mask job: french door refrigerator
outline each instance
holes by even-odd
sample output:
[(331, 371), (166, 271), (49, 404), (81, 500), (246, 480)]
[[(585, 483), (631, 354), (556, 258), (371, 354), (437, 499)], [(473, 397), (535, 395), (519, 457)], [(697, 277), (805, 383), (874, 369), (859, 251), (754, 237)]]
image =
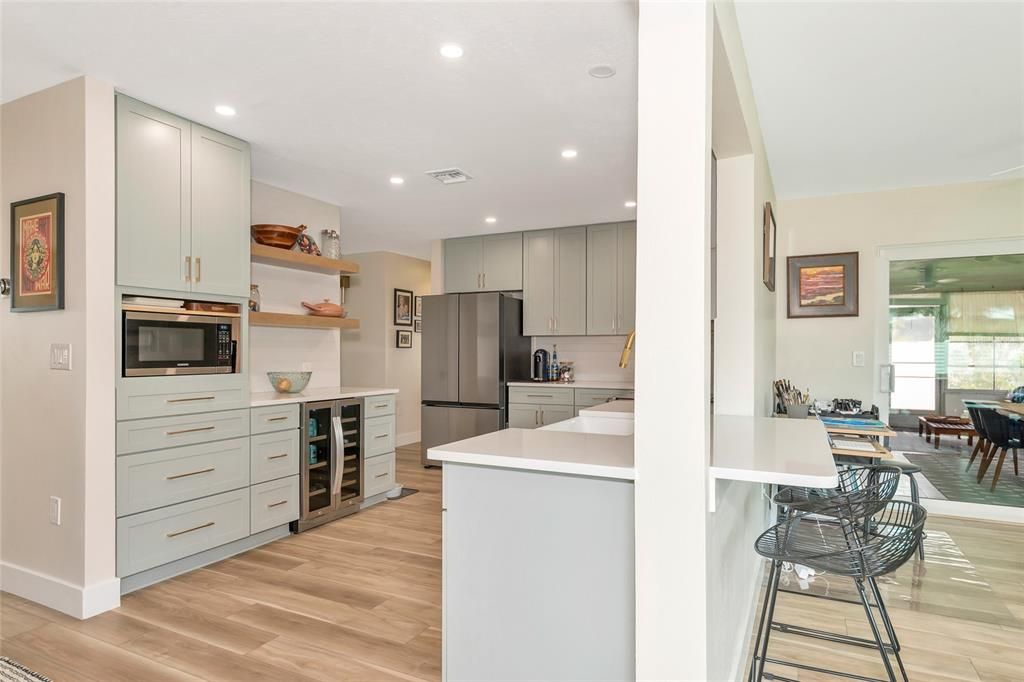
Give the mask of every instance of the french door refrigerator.
[(522, 335), (522, 300), (511, 295), (493, 292), (425, 296), (422, 303), (421, 398), (421, 460), (424, 467), (431, 464), (425, 456), (429, 448), (499, 430), (506, 427), (507, 381), (529, 380), (531, 341)]

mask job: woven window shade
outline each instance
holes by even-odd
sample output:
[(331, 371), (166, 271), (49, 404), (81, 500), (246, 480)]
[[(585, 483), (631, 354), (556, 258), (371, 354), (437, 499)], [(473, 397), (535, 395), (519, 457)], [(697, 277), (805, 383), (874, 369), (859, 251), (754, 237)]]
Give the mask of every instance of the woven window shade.
[(995, 335), (1024, 335), (1024, 291), (998, 291), (996, 292), (962, 292), (949, 294), (948, 315), (948, 334)]

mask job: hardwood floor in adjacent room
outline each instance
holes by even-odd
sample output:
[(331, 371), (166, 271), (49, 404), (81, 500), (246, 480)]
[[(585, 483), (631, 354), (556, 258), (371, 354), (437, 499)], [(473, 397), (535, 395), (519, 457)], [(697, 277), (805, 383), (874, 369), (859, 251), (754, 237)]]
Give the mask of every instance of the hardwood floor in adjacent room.
[(397, 481), (420, 493), (381, 505), (299, 535), (292, 536), (124, 597), (120, 608), (83, 622), (11, 595), (0, 595), (0, 653), (56, 681), (137, 682), (184, 680), (370, 682), (403, 680), (415, 682), (439, 680), (441, 653), (441, 472), (420, 467), (418, 444), (397, 449)]

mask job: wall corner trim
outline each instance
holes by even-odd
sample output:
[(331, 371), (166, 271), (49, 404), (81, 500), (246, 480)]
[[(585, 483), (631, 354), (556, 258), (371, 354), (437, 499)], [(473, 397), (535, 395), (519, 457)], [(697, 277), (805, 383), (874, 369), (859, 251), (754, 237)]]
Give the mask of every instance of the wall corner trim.
[(85, 587), (72, 584), (62, 580), (12, 563), (5, 562), (0, 565), (0, 578), (4, 591), (38, 603), (79, 619), (86, 619), (120, 606), (120, 578), (114, 577)]
[(396, 446), (401, 447), (419, 442), (421, 438), (421, 431), (413, 431), (415, 432), (400, 433), (396, 435)]

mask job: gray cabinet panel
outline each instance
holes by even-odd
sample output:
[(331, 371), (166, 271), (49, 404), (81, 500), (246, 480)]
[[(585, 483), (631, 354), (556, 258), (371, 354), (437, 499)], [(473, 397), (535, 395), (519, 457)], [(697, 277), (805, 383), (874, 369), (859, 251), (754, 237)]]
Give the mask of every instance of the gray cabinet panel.
[(575, 407), (567, 405), (544, 405), (540, 407), (540, 424), (544, 426), (573, 418), (575, 415)]
[(445, 259), (445, 293), (473, 292), (481, 290), (482, 280), (483, 242), (482, 237), (463, 238), (446, 240), (444, 245)]
[(248, 296), (250, 265), (249, 251), (250, 197), (250, 151), (247, 143), (196, 124), (192, 124), (191, 144), (192, 148), (192, 291), (231, 296)]
[(482, 246), (482, 290), (493, 291), (521, 290), (523, 286), (523, 233), (509, 233), (484, 236)]
[(251, 487), (250, 532), (254, 534), (298, 519), (300, 515), (299, 486), (299, 477), (297, 474), (286, 478), (265, 482)]
[(554, 331), (556, 335), (585, 335), (587, 331), (586, 317), (587, 307), (587, 231), (585, 227), (572, 227), (555, 230), (554, 313)]
[(618, 226), (614, 224), (592, 226), (588, 227), (587, 272), (587, 335), (616, 334), (615, 326), (618, 304)]
[(529, 336), (541, 336), (551, 334), (553, 330), (555, 278), (555, 230), (539, 230), (524, 233), (523, 282), (524, 299), (523, 306), (523, 334)]
[(513, 428), (533, 429), (540, 426), (540, 408), (538, 405), (526, 404), (510, 404), (508, 407), (508, 427)]
[(619, 231), (618, 300), (618, 311), (616, 329), (617, 334), (626, 334), (635, 329), (636, 282), (636, 222), (622, 224)]
[(135, 286), (187, 292), (190, 288), (186, 258), (190, 258), (190, 125), (188, 121), (122, 95), (117, 95), (116, 178), (117, 284), (124, 286)]

